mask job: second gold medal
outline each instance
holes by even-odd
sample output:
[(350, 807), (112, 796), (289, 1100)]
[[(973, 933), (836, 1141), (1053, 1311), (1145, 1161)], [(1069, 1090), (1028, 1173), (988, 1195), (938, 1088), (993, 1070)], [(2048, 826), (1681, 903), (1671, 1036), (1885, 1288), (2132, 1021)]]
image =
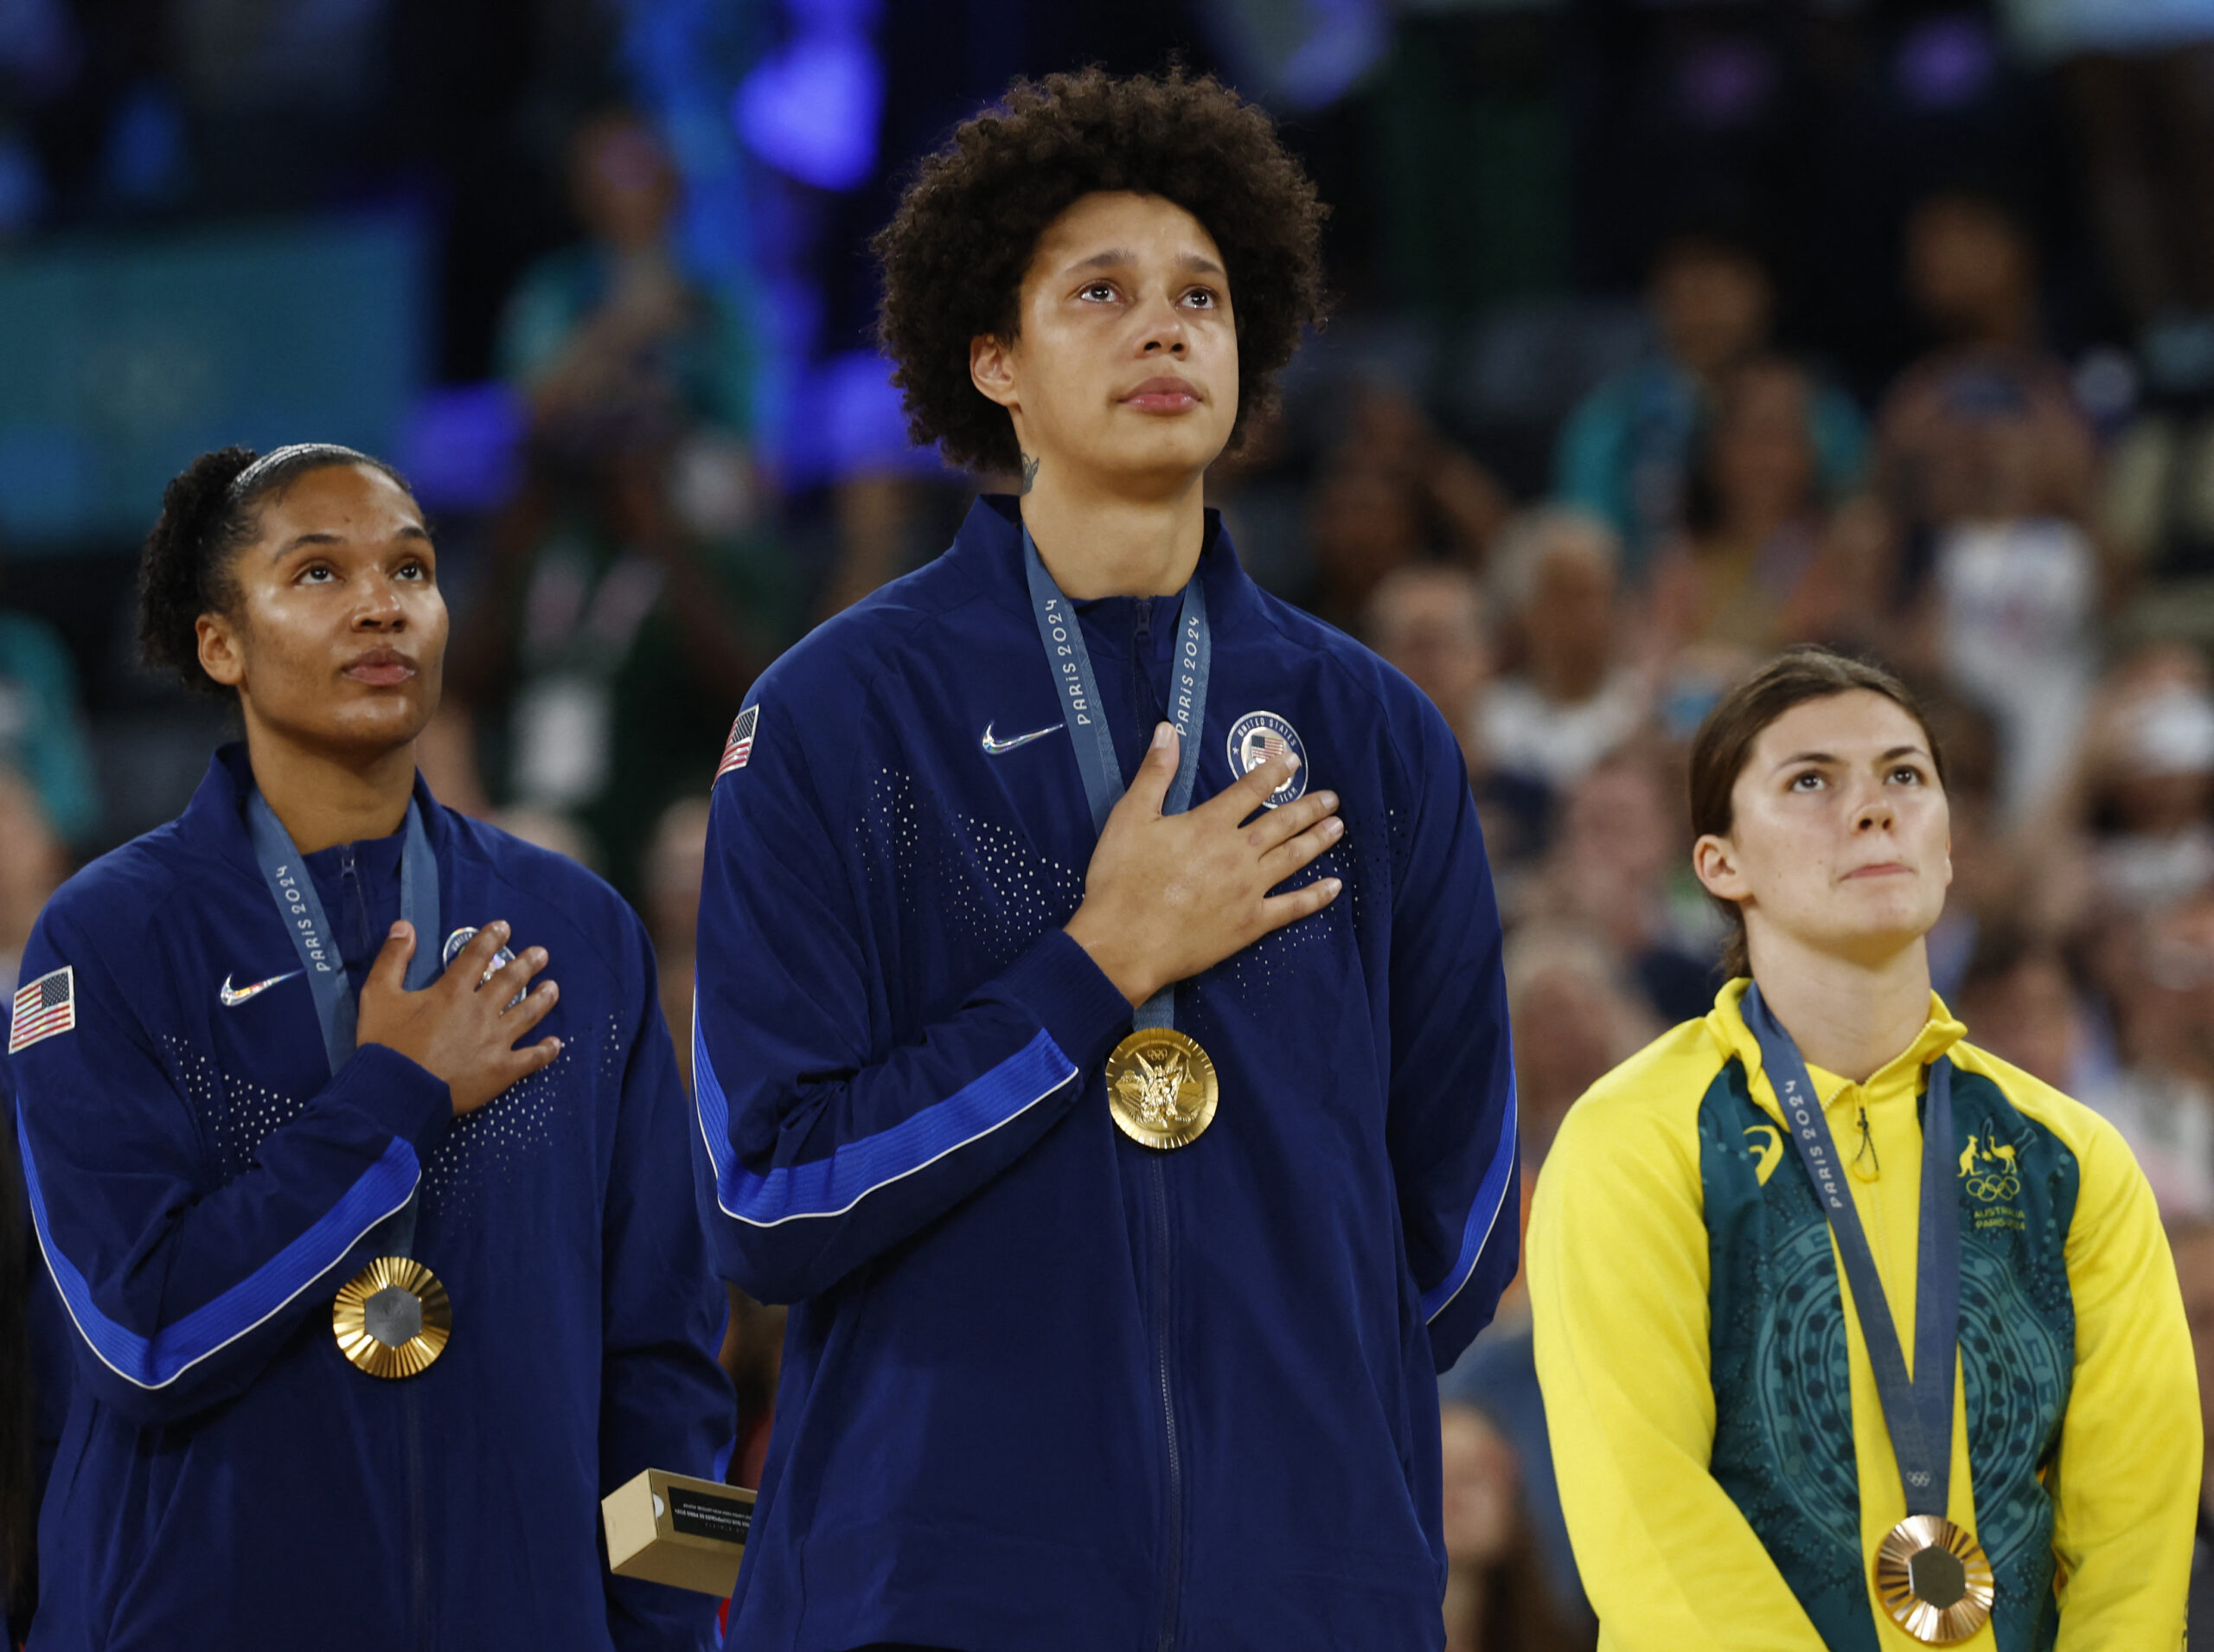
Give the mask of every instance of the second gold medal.
[(1213, 1063), (1202, 1047), (1187, 1035), (1169, 1028), (1139, 1028), (1122, 1041), (1109, 1056), (1104, 1071), (1110, 1113), (1117, 1128), (1132, 1139), (1152, 1149), (1172, 1149), (1188, 1145), (1206, 1130), (1216, 1112), (1220, 1091)]

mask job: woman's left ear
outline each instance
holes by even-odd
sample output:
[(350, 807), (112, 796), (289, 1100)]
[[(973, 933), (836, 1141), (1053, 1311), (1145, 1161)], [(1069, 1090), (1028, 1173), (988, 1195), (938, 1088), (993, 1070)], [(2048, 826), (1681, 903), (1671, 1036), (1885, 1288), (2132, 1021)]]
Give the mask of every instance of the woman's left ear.
[(1700, 836), (1692, 847), (1692, 857), (1694, 873), (1708, 893), (1724, 900), (1737, 901), (1744, 899), (1751, 893), (1734, 861), (1734, 848), (1726, 838), (1712, 834)]
[(972, 382), (980, 394), (996, 404), (1008, 408), (1015, 405), (1019, 395), (1010, 348), (993, 335), (979, 335), (972, 338), (970, 347), (970, 368)]
[(228, 621), (219, 614), (201, 614), (195, 624), (200, 664), (212, 680), (223, 686), (236, 688), (244, 677), (244, 663), (239, 639)]

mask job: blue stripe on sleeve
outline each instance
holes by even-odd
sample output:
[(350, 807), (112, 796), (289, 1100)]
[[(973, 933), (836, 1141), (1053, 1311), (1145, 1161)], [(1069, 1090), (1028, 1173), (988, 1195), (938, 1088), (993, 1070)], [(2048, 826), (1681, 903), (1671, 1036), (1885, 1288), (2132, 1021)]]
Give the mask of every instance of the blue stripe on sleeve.
[(740, 1166), (729, 1142), (729, 1107), (707, 1050), (694, 1001), (694, 1084), (698, 1119), (715, 1177), (718, 1204), (726, 1216), (763, 1228), (796, 1219), (842, 1215), (869, 1194), (996, 1130), (1076, 1078), (1078, 1069), (1042, 1028), (1022, 1049), (939, 1102), (932, 1104), (886, 1130), (838, 1146), (825, 1158), (774, 1169), (764, 1177)]
[(1497, 1147), (1469, 1210), (1458, 1258), (1443, 1280), (1423, 1297), (1421, 1304), (1426, 1324), (1447, 1308), (1474, 1274), (1484, 1248), (1495, 1226), (1516, 1159), (1519, 1098), (1510, 1077), (1505, 1116)]
[(24, 1121), (19, 1111), (17, 1133), (24, 1181), (37, 1236), (61, 1298), (93, 1351), (117, 1374), (140, 1387), (157, 1390), (264, 1322), (337, 1264), (368, 1232), (404, 1206), (420, 1176), (416, 1156), (409, 1143), (396, 1138), (329, 1211), (251, 1275), (147, 1338), (103, 1315), (84, 1276), (54, 1241)]

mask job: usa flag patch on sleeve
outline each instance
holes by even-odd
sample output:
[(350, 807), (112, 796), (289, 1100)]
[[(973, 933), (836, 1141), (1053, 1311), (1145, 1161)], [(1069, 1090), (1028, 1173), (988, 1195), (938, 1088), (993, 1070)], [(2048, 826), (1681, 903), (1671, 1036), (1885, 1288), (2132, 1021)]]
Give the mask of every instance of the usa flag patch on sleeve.
[(66, 965), (37, 978), (22, 988), (14, 996), (8, 1050), (11, 1055), (44, 1039), (74, 1028), (74, 969)]
[(750, 759), (759, 708), (757, 705), (743, 710), (736, 719), (714, 777), (718, 782), (725, 774), (745, 767)]

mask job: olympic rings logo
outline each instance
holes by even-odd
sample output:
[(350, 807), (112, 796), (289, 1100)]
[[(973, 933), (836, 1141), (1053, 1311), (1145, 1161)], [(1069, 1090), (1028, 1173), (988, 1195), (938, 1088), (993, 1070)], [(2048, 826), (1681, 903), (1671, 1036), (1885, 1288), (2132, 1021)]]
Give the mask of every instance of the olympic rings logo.
[(2018, 1148), (1999, 1141), (1988, 1124), (1983, 1136), (1971, 1134), (1959, 1157), (1959, 1177), (1973, 1197), (1986, 1204), (2017, 1197), (2022, 1189), (2018, 1172)]

